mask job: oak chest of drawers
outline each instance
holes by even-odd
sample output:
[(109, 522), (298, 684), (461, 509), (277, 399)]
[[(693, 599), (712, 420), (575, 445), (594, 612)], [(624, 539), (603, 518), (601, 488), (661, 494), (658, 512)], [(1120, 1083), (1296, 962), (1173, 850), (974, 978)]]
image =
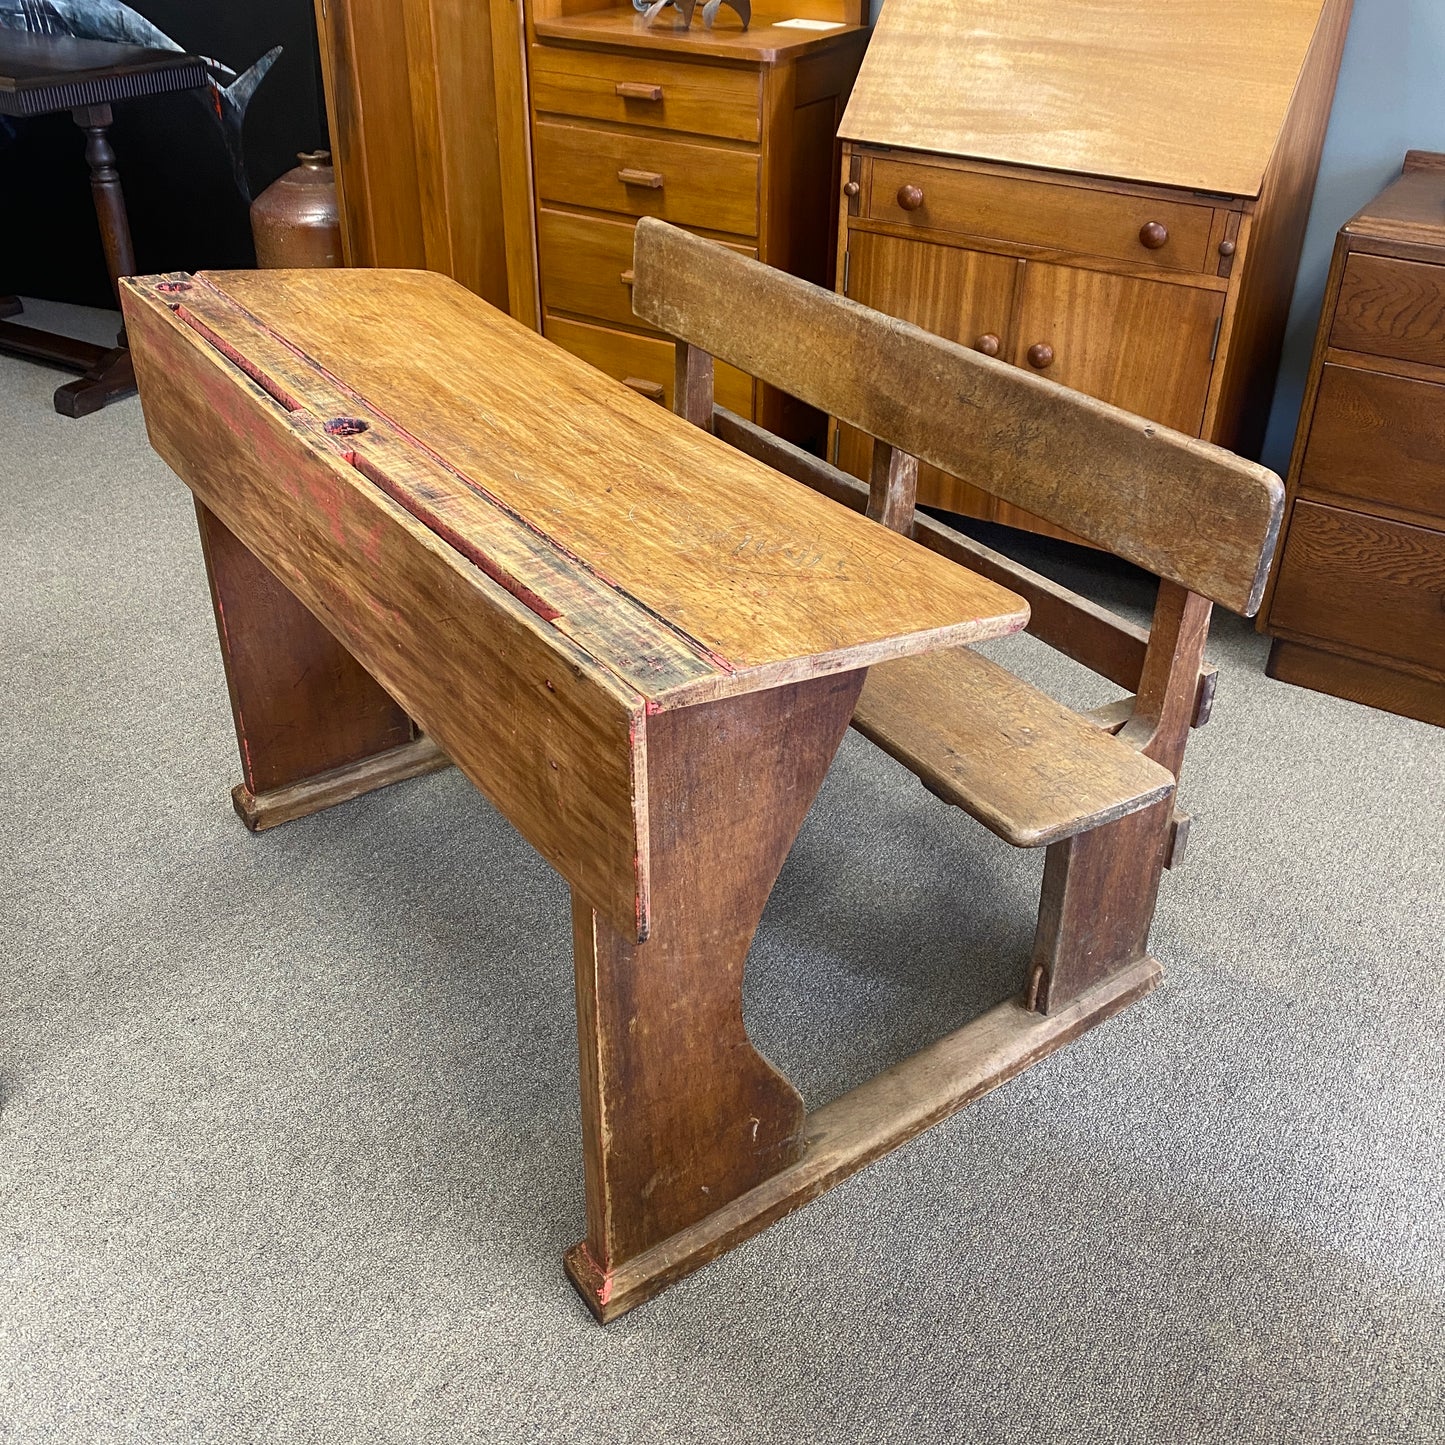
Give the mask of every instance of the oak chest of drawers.
[(1445, 156), (1414, 152), (1407, 156), (1403, 175), (1343, 228), (1338, 237), (1289, 476), (1285, 521), (1261, 627), (1274, 636), (1267, 672), (1273, 677), (1445, 726)]
[[(840, 285), (851, 298), (1189, 434), (1256, 456), (1268, 414), (1298, 258), (1350, 10), (1350, 0), (1216, 0), (1210, 5), (1170, 5), (1151, 0), (1009, 0), (887, 0), (843, 121)], [(957, 478), (922, 467), (918, 500), (959, 512), (1045, 531), (1055, 530)], [(871, 443), (840, 427), (832, 440), (841, 465), (866, 478)]]
[[(656, 215), (819, 284), (833, 284), (837, 126), (867, 40), (856, 2), (791, 6), (783, 16), (755, 10), (749, 30), (741, 31), (736, 13), (724, 8), (710, 30), (697, 17), (690, 30), (677, 29), (668, 10), (652, 25), (629, 7), (580, 10), (559, 0), (533, 0), (529, 21), (529, 74), (542, 324), (546, 336), (645, 394), (671, 405), (674, 346), (632, 316), (630, 287), (633, 226), (640, 215)], [(823, 420), (725, 365), (717, 368), (718, 403), (798, 440), (821, 439)], [(777, 22), (801, 16), (803, 25)]]

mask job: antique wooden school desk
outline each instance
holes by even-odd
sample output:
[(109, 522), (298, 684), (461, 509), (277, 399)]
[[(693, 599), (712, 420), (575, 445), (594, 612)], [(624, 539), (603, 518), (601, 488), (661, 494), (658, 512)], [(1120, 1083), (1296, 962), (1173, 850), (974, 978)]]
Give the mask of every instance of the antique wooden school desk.
[[(418, 725), (566, 879), (572, 891), (588, 1233), (566, 1258), (569, 1275), (599, 1319), (628, 1309), (939, 1117), (982, 1088), (972, 1075), (913, 1099), (886, 1075), (849, 1110), (806, 1117), (798, 1092), (749, 1043), (741, 1018), (742, 967), (770, 889), (840, 742), (870, 663), (998, 636), (1021, 628), (1028, 610), (1016, 595), (788, 480), (587, 366), (442, 277), (412, 272), (325, 270), (154, 277), (125, 282), (124, 304), (150, 440), (195, 494), (243, 763), (237, 808), (258, 828), (444, 761)], [(1026, 1062), (1079, 1030), (1069, 1010), (1043, 1019), (1013, 1004), (995, 1031)]]

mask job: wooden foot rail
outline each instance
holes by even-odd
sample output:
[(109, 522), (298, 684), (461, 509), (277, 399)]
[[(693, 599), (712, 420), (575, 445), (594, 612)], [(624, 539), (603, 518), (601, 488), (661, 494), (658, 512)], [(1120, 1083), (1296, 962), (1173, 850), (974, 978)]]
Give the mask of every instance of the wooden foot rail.
[(1142, 958), (1048, 1016), (1034, 1013), (1012, 999), (806, 1117), (801, 1152), (795, 1161), (719, 1209), (609, 1271), (600, 1269), (583, 1244), (566, 1255), (566, 1271), (590, 1310), (602, 1323), (613, 1319), (822, 1194), (857, 1171), (984, 1095), (1151, 992), (1162, 981), (1162, 969), (1152, 958)]

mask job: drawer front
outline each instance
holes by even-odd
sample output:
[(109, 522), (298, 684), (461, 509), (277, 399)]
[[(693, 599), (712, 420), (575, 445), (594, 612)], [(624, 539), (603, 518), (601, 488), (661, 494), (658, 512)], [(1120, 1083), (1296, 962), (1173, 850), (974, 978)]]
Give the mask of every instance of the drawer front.
[[(549, 316), (544, 321), (544, 334), (557, 344), (620, 381), (641, 383), (635, 388), (645, 394), (654, 394), (667, 408), (673, 405), (675, 347), (671, 341), (649, 336), (637, 335)], [(753, 382), (750, 377), (720, 362), (715, 365), (715, 399), (717, 404), (751, 419), (753, 413)]]
[[(633, 261), (634, 224), (543, 208), (539, 211), (539, 255), (545, 307), (631, 326), (640, 325), (632, 310), (630, 277)], [(755, 259), (755, 249), (736, 246), (730, 248)]]
[(1299, 483), (1301, 493), (1348, 500), (1354, 504), (1382, 503), (1420, 513), (1431, 523), (1445, 527), (1445, 386), (1335, 365), (1324, 366)]
[(1214, 208), (975, 172), (966, 172), (877, 157), (873, 163), (867, 213), (871, 219), (935, 230), (957, 232), (975, 238), (1113, 258), (1146, 267), (1192, 272), (1205, 270)]
[(537, 111), (755, 142), (760, 138), (761, 72), (754, 68), (740, 69), (538, 44), (531, 47), (533, 103)]
[(1445, 267), (1355, 253), (1346, 261), (1329, 342), (1337, 348), (1445, 367)]
[(757, 234), (759, 161), (758, 154), (634, 133), (610, 131), (540, 120), (535, 129), (535, 164), (539, 200), (635, 216), (652, 215), (674, 223), (695, 226), (751, 238)]
[(1336, 642), (1382, 656), (1414, 662), (1445, 673), (1445, 533), (1300, 500), (1294, 506), (1270, 616), (1270, 626), (1306, 637)]

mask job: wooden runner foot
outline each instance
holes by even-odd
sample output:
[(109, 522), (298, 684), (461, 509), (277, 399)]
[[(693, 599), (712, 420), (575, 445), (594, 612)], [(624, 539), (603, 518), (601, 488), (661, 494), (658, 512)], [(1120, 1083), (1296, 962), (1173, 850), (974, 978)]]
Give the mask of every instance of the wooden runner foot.
[(383, 753), (372, 755), (328, 772), (259, 794), (253, 794), (241, 783), (231, 791), (235, 810), (250, 831), (262, 831), (325, 809), (386, 786), (451, 766), (451, 759), (427, 736), (419, 736), (410, 742)]
[(708, 1215), (606, 1272), (599, 1267), (584, 1241), (565, 1256), (565, 1271), (595, 1317), (603, 1324), (618, 1317), (976, 1099), (992, 1091), (1028, 1067), (1151, 992), (1162, 981), (1163, 971), (1155, 959), (1145, 958), (1091, 988), (1054, 1014), (1038, 1015), (1011, 999), (807, 1117), (802, 1151), (796, 1161)]
[(104, 352), (83, 376), (58, 388), (54, 395), (54, 407), (59, 414), (71, 417), (82, 417), (93, 413), (114, 402), (136, 394), (136, 383), (131, 354), (127, 347), (121, 346)]

